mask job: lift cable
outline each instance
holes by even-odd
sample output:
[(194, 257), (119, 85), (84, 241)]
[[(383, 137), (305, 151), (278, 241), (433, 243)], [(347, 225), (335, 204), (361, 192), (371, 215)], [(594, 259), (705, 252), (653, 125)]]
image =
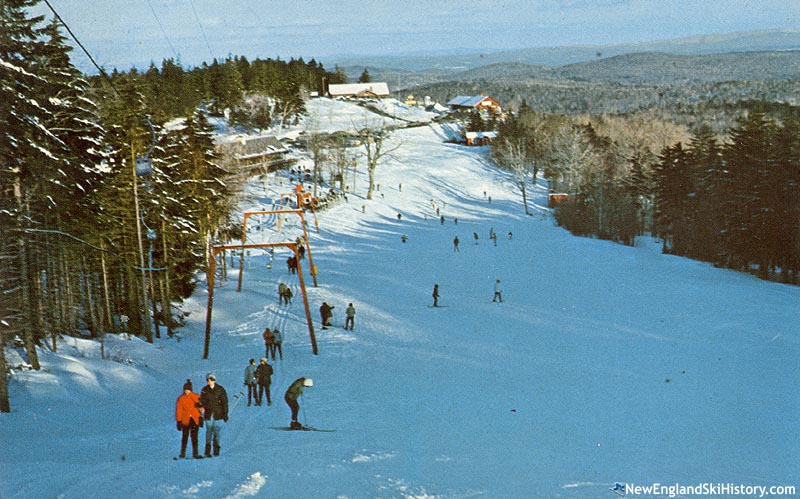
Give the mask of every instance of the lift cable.
[(155, 19), (161, 30), (162, 34), (167, 42), (177, 62), (178, 57), (179, 57), (162, 23), (151, 3), (150, 0), (146, 0), (149, 7)]
[(109, 84), (118, 97), (122, 97), (109, 76), (106, 72), (96, 61), (91, 54), (76, 36), (69, 26), (53, 7), (49, 0), (43, 0), (53, 13), (55, 17), (65, 28), (76, 43), (81, 49), (101, 75)]
[(205, 31), (192, 1), (193, 0), (188, 0), (197, 22), (204, 40), (210, 56), (213, 61), (214, 58), (213, 51), (212, 51)]

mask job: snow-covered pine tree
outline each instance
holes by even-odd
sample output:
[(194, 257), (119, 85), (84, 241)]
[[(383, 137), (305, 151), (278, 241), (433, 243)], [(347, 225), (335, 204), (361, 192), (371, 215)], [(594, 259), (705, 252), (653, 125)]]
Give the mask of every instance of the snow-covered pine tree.
[(149, 314), (152, 305), (146, 299), (146, 273), (135, 270), (146, 266), (144, 241), (145, 235), (136, 207), (140, 193), (143, 199), (148, 195), (135, 171), (135, 157), (144, 156), (152, 144), (151, 132), (145, 119), (146, 113), (143, 96), (139, 90), (136, 78), (132, 76), (120, 76), (115, 79), (114, 91), (105, 92), (100, 110), (102, 123), (106, 131), (106, 143), (108, 147), (108, 169), (101, 187), (97, 194), (102, 209), (98, 215), (103, 221), (98, 228), (112, 253), (113, 260), (109, 262), (110, 268), (119, 270), (110, 286), (115, 291), (111, 306), (114, 314), (127, 316), (129, 320), (127, 332), (144, 336), (147, 341), (152, 341)]
[[(99, 167), (104, 158), (103, 147), (104, 131), (100, 125), (96, 104), (87, 98), (88, 83), (69, 60), (70, 48), (61, 32), (61, 24), (54, 19), (43, 30), (44, 43), (38, 65), (45, 83), (37, 88), (37, 99), (51, 111), (44, 125), (54, 136), (51, 148), (53, 157), (41, 165), (38, 190), (47, 194), (46, 198), (39, 199), (40, 206), (37, 210), (44, 228), (69, 234), (98, 247), (97, 219), (98, 205), (94, 193), (103, 178)], [(39, 325), (51, 331), (73, 331), (79, 328), (88, 330), (94, 335), (103, 332), (110, 322), (108, 307), (102, 307), (103, 299), (101, 252), (62, 236), (46, 234), (40, 235), (33, 250), (38, 256), (31, 259), (31, 272), (39, 276), (43, 270), (47, 278), (36, 287), (38, 318), (46, 323)], [(52, 348), (56, 348), (55, 335)]]
[(778, 161), (778, 155), (774, 144), (777, 130), (775, 123), (762, 113), (755, 112), (740, 120), (730, 133), (730, 143), (725, 146), (723, 155), (730, 180), (726, 197), (727, 206), (723, 209), (730, 217), (725, 225), (726, 246), (733, 258), (734, 267), (744, 268), (756, 263), (765, 278), (770, 265), (771, 253), (770, 245), (775, 236), (771, 234), (778, 225), (770, 199), (778, 190), (774, 182)]
[(694, 178), (696, 179), (695, 196), (696, 221), (693, 233), (693, 257), (706, 261), (720, 263), (722, 224), (722, 197), (727, 179), (727, 174), (722, 159), (722, 149), (713, 131), (707, 127), (702, 127), (695, 131), (687, 147)]
[(50, 150), (54, 136), (44, 127), (51, 113), (36, 98), (36, 89), (46, 83), (36, 67), (43, 50), (40, 24), (44, 17), (30, 16), (29, 11), (39, 0), (7, 0), (0, 3), (0, 103), (0, 128), (3, 132), (0, 136), (0, 225), (7, 236), (0, 238), (0, 257), (3, 261), (0, 277), (0, 292), (4, 297), (0, 320), (2, 324), (0, 340), (5, 340), (7, 335), (20, 334), (24, 339), (29, 362), (35, 369), (40, 368), (36, 350), (35, 325), (37, 321), (34, 311), (28, 304), (35, 303), (31, 283), (36, 277), (29, 274), (30, 233), (24, 231), (38, 222), (35, 210), (45, 194), (36, 188), (43, 173), (36, 168), (54, 157)]

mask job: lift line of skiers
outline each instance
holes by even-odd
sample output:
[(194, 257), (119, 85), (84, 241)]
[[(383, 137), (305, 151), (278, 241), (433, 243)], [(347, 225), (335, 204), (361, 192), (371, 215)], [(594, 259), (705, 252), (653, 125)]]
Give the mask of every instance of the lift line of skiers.
[[(227, 422), (229, 410), (227, 393), (222, 385), (217, 384), (215, 374), (211, 372), (206, 375), (207, 383), (198, 394), (193, 392), (192, 382), (188, 378), (183, 387), (183, 394), (176, 400), (176, 429), (182, 432), (180, 458), (185, 458), (187, 445), (191, 440), (192, 456), (195, 460), (220, 455), (220, 439), (222, 430)], [(265, 394), (268, 406), (272, 403), (270, 394), (271, 378), (274, 371), (267, 358), (283, 360), (282, 343), (282, 334), (277, 328), (271, 329), (268, 326), (262, 334), (265, 346), (265, 357), (261, 358), (259, 366), (255, 366), (255, 359), (250, 359), (244, 374), (244, 383), (247, 387), (248, 407), (254, 402), (256, 406), (262, 406)], [(284, 399), (291, 412), (290, 430), (300, 430), (305, 427), (298, 421), (299, 407), (297, 400), (303, 392), (304, 388), (313, 386), (313, 382), (310, 378), (300, 377), (289, 386), (284, 395)], [(324, 302), (320, 307), (322, 329), (327, 329), (331, 324), (334, 306)], [(280, 303), (290, 305), (293, 294), (289, 286), (281, 282), (278, 289)], [(344, 329), (353, 330), (356, 311), (352, 303), (348, 304)], [(204, 455), (198, 452), (198, 438), (199, 428), (206, 426)], [(494, 285), (493, 302), (502, 302), (501, 280), (497, 279)], [(439, 285), (435, 284), (433, 290), (433, 307), (439, 307)], [(296, 273), (296, 260), (292, 256), (288, 261), (289, 273)], [(458, 251), (459, 240), (457, 235), (453, 241), (454, 251)], [(490, 228), (490, 238), (496, 243), (496, 233)], [(474, 233), (474, 238), (477, 244), (478, 234)], [(508, 238), (512, 239), (512, 233), (508, 232)]]
[[(228, 396), (223, 386), (216, 383), (216, 376), (210, 372), (206, 377), (207, 385), (202, 388), (200, 394), (194, 393), (191, 380), (187, 379), (183, 387), (183, 394), (176, 400), (176, 429), (182, 432), (179, 458), (186, 458), (187, 444), (191, 441), (192, 457), (196, 459), (209, 458), (220, 454), (220, 436), (229, 416)], [(247, 388), (248, 405), (262, 406), (266, 395), (267, 406), (271, 406), (271, 378), (275, 370), (268, 362), (269, 358), (283, 360), (282, 344), (283, 340), (282, 333), (276, 328), (267, 327), (262, 334), (265, 347), (265, 357), (260, 358), (260, 363), (257, 367), (254, 359), (250, 359), (244, 373), (244, 384)], [(299, 408), (298, 399), (304, 388), (313, 386), (313, 381), (309, 378), (301, 377), (294, 381), (285, 392), (284, 399), (291, 412), (290, 430), (300, 430), (305, 428), (298, 420)], [(334, 307), (323, 301), (320, 311), (324, 330), (331, 325)], [(355, 308), (351, 302), (346, 309), (345, 329), (354, 330)], [(280, 300), (289, 304), (291, 299), (291, 290), (284, 283), (280, 283), (279, 290)], [(204, 455), (199, 453), (198, 444), (199, 428), (206, 427)]]
[[(180, 458), (186, 458), (187, 443), (191, 441), (193, 459), (209, 458), (220, 455), (220, 437), (229, 417), (229, 403), (227, 393), (223, 386), (217, 383), (214, 373), (210, 372), (206, 377), (206, 384), (199, 394), (193, 392), (192, 382), (188, 378), (183, 387), (183, 394), (176, 400), (176, 428), (182, 432)], [(254, 359), (250, 359), (249, 364), (245, 370), (245, 383), (248, 387), (248, 406), (256, 393), (256, 405), (260, 405), (265, 392), (269, 404), (271, 404), (270, 391), (272, 368), (267, 362), (267, 358), (262, 358), (260, 365), (256, 368)], [(290, 409), (292, 419), (289, 429), (298, 430), (305, 428), (298, 422), (299, 404), (297, 400), (303, 392), (304, 388), (313, 386), (313, 382), (310, 378), (300, 377), (289, 386), (284, 395), (284, 399)], [(199, 428), (206, 426), (204, 455), (199, 453), (198, 444)], [(256, 384), (259, 388), (258, 392), (254, 389)]]

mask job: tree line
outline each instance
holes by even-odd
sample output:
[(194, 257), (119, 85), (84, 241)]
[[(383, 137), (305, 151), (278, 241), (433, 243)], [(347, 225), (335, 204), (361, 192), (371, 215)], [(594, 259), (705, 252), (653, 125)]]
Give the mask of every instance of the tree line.
[(703, 125), (693, 129), (662, 119), (655, 110), (648, 115), (622, 116), (572, 116), (538, 113), (523, 104), (518, 113), (499, 126), (499, 137), (492, 149), (495, 162), (517, 173), (527, 209), (526, 182), (542, 173), (551, 192), (567, 195), (556, 197), (555, 216), (558, 223), (574, 233), (633, 245), (635, 237), (649, 232), (663, 240), (663, 252), (710, 262), (721, 267), (756, 273), (760, 277), (798, 284), (800, 264), (800, 109), (785, 105), (771, 116), (760, 110), (742, 110), (735, 124), (722, 135)]
[[(209, 116), (227, 111), (233, 120), (250, 127), (286, 122), (301, 114), (304, 95), (319, 90), (324, 82), (343, 81), (343, 72), (329, 73), (314, 61), (247, 60), (239, 56), (186, 70), (173, 60), (164, 60), (160, 68), (86, 76), (73, 66), (69, 56), (71, 49), (58, 22), (29, 14), (40, 0), (5, 0), (0, 8), (0, 174), (0, 346), (12, 340), (23, 344), (29, 366), (40, 369), (36, 347), (46, 343), (57, 350), (57, 335), (81, 334), (102, 340), (104, 334), (127, 332), (151, 341), (162, 334), (173, 335), (182, 318), (172, 307), (193, 292), (199, 272), (206, 271), (212, 245), (241, 230), (231, 218), (234, 196), (239, 186), (222, 166), (212, 139), (213, 128)], [(0, 412), (10, 411), (4, 350), (0, 347)]]
[(311, 92), (324, 93), (328, 84), (346, 82), (345, 72), (338, 68), (331, 73), (313, 59), (306, 63), (303, 58), (286, 60), (256, 58), (250, 62), (245, 56), (229, 56), (221, 61), (214, 59), (211, 64), (203, 63), (198, 67), (185, 69), (175, 59), (163, 59), (160, 69), (154, 62), (143, 73), (134, 68), (126, 72), (112, 71), (108, 80), (100, 75), (90, 79), (94, 86), (103, 86), (109, 79), (112, 84), (123, 82), (135, 83), (142, 93), (145, 106), (156, 121), (163, 121), (176, 116), (186, 116), (203, 101), (209, 112), (220, 115), (227, 109), (232, 124), (249, 129), (257, 128), (266, 129), (274, 123), (285, 124), (301, 115), (304, 111), (303, 102)]

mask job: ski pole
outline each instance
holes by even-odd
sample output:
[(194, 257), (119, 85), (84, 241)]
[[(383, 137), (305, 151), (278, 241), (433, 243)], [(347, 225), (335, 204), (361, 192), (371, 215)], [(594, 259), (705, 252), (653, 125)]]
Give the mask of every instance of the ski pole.
[(240, 390), (239, 394), (235, 395), (234, 397), (235, 401), (233, 405), (230, 410), (230, 412), (234, 412), (233, 411), (236, 407), (241, 399), (244, 398), (244, 392)]
[(305, 409), (305, 402), (304, 395), (301, 393), (300, 395), (302, 402), (301, 410), (303, 419), (306, 422), (305, 426), (309, 426), (307, 417)]

